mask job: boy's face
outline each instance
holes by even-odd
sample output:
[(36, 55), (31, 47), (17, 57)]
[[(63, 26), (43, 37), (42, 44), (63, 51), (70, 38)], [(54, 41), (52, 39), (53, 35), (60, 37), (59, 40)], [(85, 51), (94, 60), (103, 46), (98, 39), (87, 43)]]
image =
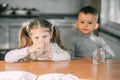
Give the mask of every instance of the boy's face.
[(31, 34), (30, 36), (33, 43), (34, 44), (36, 44), (47, 43), (47, 44), (50, 43), (50, 40), (52, 36), (51, 35), (53, 34), (50, 33), (48, 28), (34, 28), (36, 29), (32, 29), (31, 32), (30, 30)]
[(81, 33), (86, 34), (90, 34), (94, 32), (94, 29), (95, 31), (98, 27), (98, 24), (96, 22), (96, 16), (92, 14), (88, 13), (89, 14), (86, 14), (82, 12), (80, 12), (78, 16), (78, 19), (76, 23), (77, 27)]

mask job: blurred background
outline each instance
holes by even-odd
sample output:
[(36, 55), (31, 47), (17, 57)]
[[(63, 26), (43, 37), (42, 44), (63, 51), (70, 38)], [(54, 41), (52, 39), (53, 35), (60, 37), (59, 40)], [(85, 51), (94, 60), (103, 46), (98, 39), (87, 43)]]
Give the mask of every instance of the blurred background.
[(98, 22), (100, 25), (100, 27), (96, 33), (98, 35), (104, 38), (105, 40), (110, 46), (114, 52), (115, 54), (115, 58), (120, 58), (120, 16), (119, 17), (120, 9), (120, 0), (0, 0), (0, 58), (1, 60), (4, 59), (4, 55), (5, 55), (7, 51), (17, 48), (18, 40), (18, 31), (21, 26), (22, 23), (28, 20), (33, 19), (38, 17), (42, 17), (52, 22), (54, 20), (56, 25), (59, 27), (61, 34), (61, 39), (65, 47), (69, 46), (68, 45), (68, 42), (71, 37), (78, 34), (78, 32), (75, 26), (75, 23), (77, 18), (77, 14), (79, 10), (83, 7), (88, 5), (91, 6), (92, 6), (97, 9), (99, 13), (99, 17)]

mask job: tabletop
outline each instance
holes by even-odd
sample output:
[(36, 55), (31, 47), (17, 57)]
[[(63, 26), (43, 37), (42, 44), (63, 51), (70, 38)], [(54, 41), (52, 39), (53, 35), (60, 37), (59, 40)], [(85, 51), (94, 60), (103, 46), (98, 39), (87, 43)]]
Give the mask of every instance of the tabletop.
[(50, 61), (34, 61), (28, 62), (12, 63), (8, 63), (4, 61), (0, 61), (0, 71), (12, 71), (10, 70), (14, 71), (18, 70), (23, 71), (27, 71), (33, 73), (37, 75), (40, 75), (50, 73), (65, 73), (69, 74), (67, 73), (73, 74), (80, 78), (80, 80), (116, 80), (120, 79), (120, 59), (118, 59), (106, 60), (105, 63), (101, 64), (93, 64), (92, 59), (90, 58), (81, 58), (77, 60), (61, 61), (56, 62)]

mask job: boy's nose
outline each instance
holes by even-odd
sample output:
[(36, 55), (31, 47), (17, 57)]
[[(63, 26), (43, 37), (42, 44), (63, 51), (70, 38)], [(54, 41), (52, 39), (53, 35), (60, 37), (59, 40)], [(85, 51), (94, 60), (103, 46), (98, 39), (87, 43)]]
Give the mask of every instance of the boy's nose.
[(86, 27), (88, 27), (88, 24), (86, 23), (83, 25)]

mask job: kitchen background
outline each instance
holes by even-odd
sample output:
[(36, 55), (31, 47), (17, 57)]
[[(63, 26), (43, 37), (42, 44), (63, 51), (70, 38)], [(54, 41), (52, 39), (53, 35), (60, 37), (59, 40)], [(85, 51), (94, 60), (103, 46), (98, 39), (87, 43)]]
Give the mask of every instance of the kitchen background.
[[(47, 19), (52, 22), (54, 20), (56, 24), (59, 28), (61, 32), (61, 37), (62, 41), (66, 48), (68, 46), (68, 42), (71, 37), (78, 34), (78, 32), (75, 26), (75, 22), (77, 18), (77, 13), (81, 7), (88, 5), (90, 5), (94, 7), (98, 10), (100, 14), (99, 15), (98, 23), (100, 23), (99, 34), (99, 35), (103, 37), (113, 50), (114, 51), (116, 56), (115, 58), (120, 58), (120, 32), (117, 31), (120, 30), (119, 24), (120, 22), (112, 21), (115, 20), (113, 15), (116, 13), (119, 13), (120, 9), (119, 12), (117, 9), (119, 9), (120, 5), (120, 1), (118, 0), (105, 0), (107, 1), (101, 0), (33, 0), (0, 0), (0, 41), (0, 59), (3, 59), (6, 52), (17, 47), (18, 40), (17, 39), (18, 31), (24, 21), (38, 17), (43, 17)], [(114, 4), (118, 3), (117, 4), (117, 5)], [(117, 11), (118, 11), (118, 12), (114, 12)], [(111, 26), (113, 27), (108, 27)], [(1, 6), (2, 4), (2, 8)]]

